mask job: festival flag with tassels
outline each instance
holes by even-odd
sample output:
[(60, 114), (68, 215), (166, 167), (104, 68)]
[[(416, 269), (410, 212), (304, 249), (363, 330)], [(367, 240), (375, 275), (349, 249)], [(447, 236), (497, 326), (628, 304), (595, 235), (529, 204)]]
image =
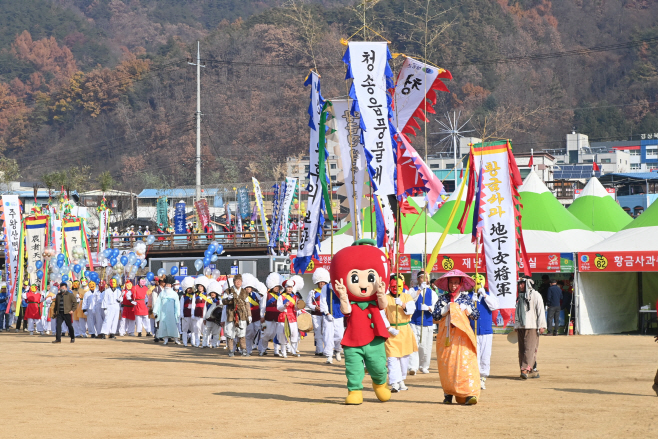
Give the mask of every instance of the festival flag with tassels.
[(421, 125), (414, 119), (417, 118), (424, 122), (428, 122), (426, 113), (436, 114), (433, 108), (437, 101), (436, 91), (450, 92), (442, 79), (452, 80), (452, 76), (449, 71), (426, 64), (407, 56), (399, 73), (396, 83), (394, 97), (394, 109), (393, 113), (395, 125), (400, 133), (416, 136), (421, 129)]
[(321, 94), (320, 79), (316, 72), (311, 72), (306, 79), (304, 85), (311, 86), (309, 109), (308, 107), (310, 132), (309, 153), (309, 162), (310, 166), (308, 175), (309, 181), (307, 188), (308, 194), (308, 204), (304, 219), (304, 227), (298, 246), (298, 252), (294, 262), (294, 269), (296, 273), (304, 273), (313, 257), (318, 258), (318, 248), (322, 234), (324, 219), (323, 211), (324, 205), (322, 189), (320, 182), (320, 163), (327, 159), (320, 156), (320, 138), (321, 128), (320, 123), (325, 101)]
[[(8, 195), (2, 195), (2, 218), (4, 226), (5, 242), (5, 263), (6, 271), (7, 291), (10, 297), (7, 303), (11, 304), (17, 287), (21, 282), (18, 276), (19, 266), (19, 259), (19, 249), (22, 223), (21, 218), (21, 207), (18, 195)], [(6, 312), (9, 313), (9, 305)]]
[[(527, 259), (521, 226), (520, 199), (518, 191), (522, 180), (509, 142), (481, 142), (471, 146), (469, 180), (469, 188), (463, 215), (460, 221), (460, 229), (463, 233), (471, 205), (475, 198), (474, 227), (478, 227), (475, 216), (479, 219), (481, 214), (482, 240), (490, 292), (498, 297), (501, 309), (514, 309), (517, 292), (516, 284), (519, 262)], [(530, 275), (528, 264), (523, 264), (525, 274)], [(476, 190), (474, 181), (478, 184), (480, 190)]]
[(391, 57), (386, 42), (350, 42), (342, 60), (347, 66), (346, 80), (353, 79), (348, 95), (353, 99), (351, 111), (352, 116), (360, 112), (360, 123), (362, 140), (370, 177), (373, 187), (374, 193), (382, 197), (396, 194), (396, 152), (394, 136), (397, 132), (391, 120), (393, 118), (392, 97), (387, 91), (393, 87), (393, 73), (388, 62)]

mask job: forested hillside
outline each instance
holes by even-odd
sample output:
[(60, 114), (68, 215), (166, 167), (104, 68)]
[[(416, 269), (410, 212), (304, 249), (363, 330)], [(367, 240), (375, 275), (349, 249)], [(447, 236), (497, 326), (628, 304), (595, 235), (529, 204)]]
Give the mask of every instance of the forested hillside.
[[(202, 106), (203, 184), (246, 181), (253, 175), (266, 180), (283, 177), (285, 158), (308, 149), (307, 107), (308, 92), (302, 85), (310, 67), (322, 74), (323, 95), (328, 98), (346, 95), (340, 38), (364, 38), (362, 1), (184, 0), (0, 0), (0, 153), (17, 161), (22, 180), (40, 180), (44, 174), (73, 167), (93, 179), (108, 170), (119, 188), (137, 190), (143, 187), (193, 184), (194, 178), (196, 70), (187, 61), (196, 55), (196, 40), (201, 40), (202, 72)], [(516, 150), (561, 148), (565, 134), (574, 127), (594, 139), (626, 139), (639, 133), (658, 132), (658, 2), (650, 0), (496, 0), (384, 0), (367, 2), (365, 39), (389, 39), (392, 51), (422, 58), (451, 71), (454, 77), (436, 104), (437, 115), (429, 120), (429, 153), (439, 151), (436, 119), (445, 111), (460, 110), (464, 119), (472, 117), (472, 128), (490, 138), (511, 138)], [(423, 133), (415, 140), (423, 150)], [(394, 70), (403, 60), (400, 56), (393, 61)]]

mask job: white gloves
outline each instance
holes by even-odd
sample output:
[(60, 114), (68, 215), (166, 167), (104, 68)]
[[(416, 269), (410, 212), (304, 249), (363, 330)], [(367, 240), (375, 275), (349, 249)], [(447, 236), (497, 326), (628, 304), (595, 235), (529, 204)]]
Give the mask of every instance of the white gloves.
[(252, 318), (250, 315), (248, 318), (248, 323), (251, 324), (252, 322)]
[(135, 306), (137, 305), (136, 301), (131, 301), (131, 304)]
[(228, 300), (229, 298), (229, 300), (233, 299), (233, 294), (229, 294), (227, 297)]
[(402, 307), (404, 306), (402, 300), (401, 302), (401, 298), (397, 297), (395, 300), (395, 304)]
[(421, 310), (424, 311), (431, 311), (431, 307), (429, 305), (423, 304), (421, 306)]
[(484, 289), (485, 288), (479, 288), (478, 291), (477, 291), (480, 296), (484, 296), (486, 293)]
[(334, 321), (334, 319), (333, 315), (329, 314), (328, 314), (324, 317), (326, 317), (327, 321), (332, 322)]
[(388, 329), (389, 333), (393, 336), (397, 336), (399, 334), (399, 330), (394, 328), (395, 327), (389, 327)]

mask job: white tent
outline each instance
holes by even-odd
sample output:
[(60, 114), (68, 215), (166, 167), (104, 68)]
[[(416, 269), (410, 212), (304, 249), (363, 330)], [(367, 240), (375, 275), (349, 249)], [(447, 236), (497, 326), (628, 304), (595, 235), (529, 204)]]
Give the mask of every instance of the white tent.
[(654, 311), (658, 294), (658, 209), (658, 203), (654, 203), (641, 215), (616, 234), (584, 251), (579, 254), (579, 296), (577, 302), (578, 327), (580, 334), (600, 334), (633, 331), (638, 328), (640, 306), (649, 305)]

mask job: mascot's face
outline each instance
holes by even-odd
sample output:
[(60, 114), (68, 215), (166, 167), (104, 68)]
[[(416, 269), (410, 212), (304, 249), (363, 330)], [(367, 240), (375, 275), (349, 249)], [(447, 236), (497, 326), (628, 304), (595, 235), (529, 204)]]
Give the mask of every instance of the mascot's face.
[(139, 281), (139, 285), (143, 287), (146, 285), (146, 279), (142, 278)]
[(105, 290), (106, 288), (106, 282), (103, 280), (102, 280), (99, 285), (99, 288), (101, 292)]
[(333, 282), (341, 280), (346, 287), (349, 299), (355, 301), (370, 301), (376, 297), (378, 286), (388, 275), (387, 259), (383, 252), (374, 246), (368, 245), (357, 245), (344, 248), (337, 253), (332, 260), (330, 270), (330, 275)]
[(131, 290), (133, 286), (132, 283), (133, 282), (128, 281), (125, 283), (125, 287), (127, 290)]
[(117, 287), (117, 283), (116, 279), (111, 279), (110, 281), (110, 285), (113, 289)]
[(36, 293), (37, 289), (37, 286), (36, 285), (32, 285), (30, 288), (30, 292), (35, 293)]
[(94, 290), (96, 287), (96, 283), (94, 281), (90, 281), (88, 285), (90, 290)]
[(347, 278), (344, 282), (347, 289), (350, 294), (358, 298), (369, 298), (375, 296), (377, 291), (377, 286), (381, 281), (381, 279), (377, 272), (373, 269), (362, 270), (354, 269), (349, 271)]

